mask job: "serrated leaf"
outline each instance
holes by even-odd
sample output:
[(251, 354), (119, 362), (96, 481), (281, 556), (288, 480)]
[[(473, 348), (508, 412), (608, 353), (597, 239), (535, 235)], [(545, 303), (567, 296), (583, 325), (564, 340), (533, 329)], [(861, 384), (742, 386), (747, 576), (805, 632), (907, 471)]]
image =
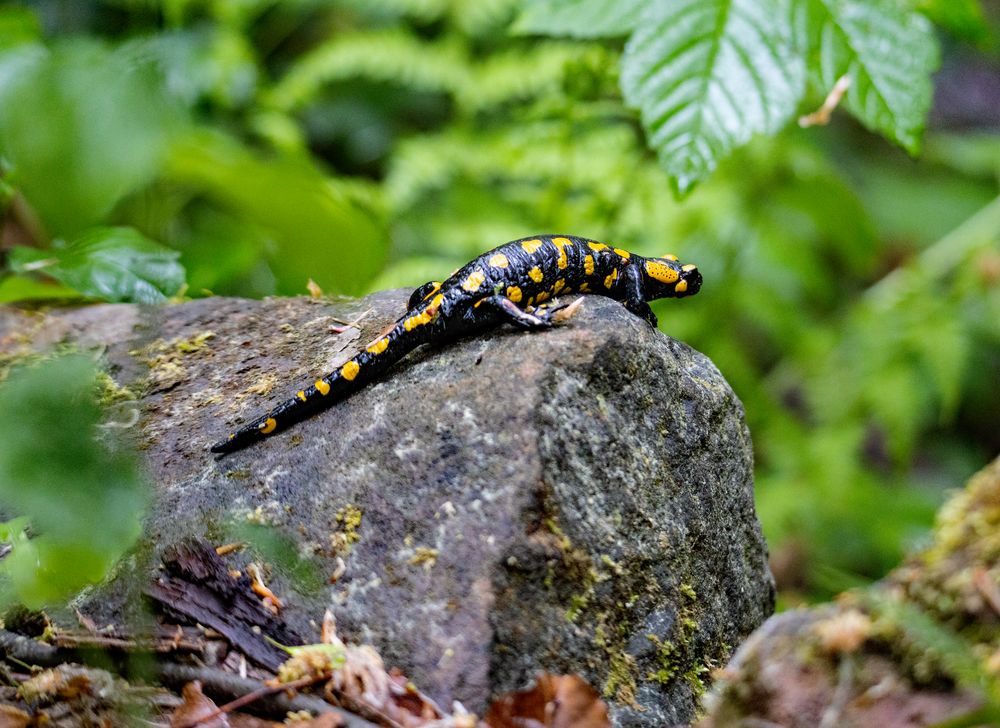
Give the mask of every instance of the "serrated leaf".
[(184, 268), (178, 263), (179, 253), (150, 240), (132, 228), (96, 228), (62, 248), (44, 250), (22, 247), (12, 249), (10, 259), (12, 270), (17, 273), (41, 272), (61, 282), (85, 296), (115, 302), (157, 303), (178, 292), (184, 283)]
[(809, 72), (813, 83), (819, 86), (821, 91), (828, 91), (843, 74), (852, 80), (845, 96), (845, 107), (868, 128), (883, 134), (912, 153), (916, 153), (932, 98), (931, 74), (939, 64), (938, 47), (931, 25), (926, 18), (895, 0), (806, 0), (808, 15)]
[(586, 38), (595, 37), (613, 37), (629, 35), (638, 25), (643, 12), (655, 0), (529, 0), (512, 27), (512, 32), (528, 34), (532, 33)]
[(791, 117), (802, 94), (805, 79), (804, 62), (792, 49), (793, 37), (790, 6), (787, 0), (678, 0), (653, 5), (627, 44), (622, 62), (622, 90), (628, 104), (639, 109), (649, 142), (672, 177), (679, 192), (685, 192), (714, 169), (719, 158), (748, 141), (755, 133), (776, 131)]

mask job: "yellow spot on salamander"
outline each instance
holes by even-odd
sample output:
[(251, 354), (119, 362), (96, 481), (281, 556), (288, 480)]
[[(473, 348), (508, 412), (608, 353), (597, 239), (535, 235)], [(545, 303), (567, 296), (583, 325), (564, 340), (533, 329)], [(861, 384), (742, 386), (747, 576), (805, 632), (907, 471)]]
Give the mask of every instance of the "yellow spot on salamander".
[(344, 364), (340, 371), (341, 376), (348, 381), (354, 380), (360, 369), (360, 367), (357, 362), (352, 360)]
[(565, 286), (565, 279), (560, 279), (555, 282), (552, 289), (554, 295), (558, 295), (562, 290)]
[(579, 292), (584, 293), (590, 292), (589, 291), (589, 282), (586, 282), (586, 281), (581, 284), (579, 288)]
[(324, 379), (318, 379), (314, 384), (315, 388), (319, 391), (321, 395), (325, 396), (329, 394), (330, 390), (330, 386)]
[(301, 390), (296, 393), (296, 397), (302, 401), (305, 402), (307, 399), (305, 392)]
[(479, 307), (480, 306), (489, 299), (485, 298), (482, 298), (477, 301), (476, 302), (473, 306), (474, 309)]
[(544, 291), (538, 293), (535, 302), (540, 303), (546, 300), (550, 297), (548, 293)]
[(687, 264), (682, 266), (681, 270), (685, 272), (687, 272), (698, 269), (697, 268), (697, 266), (693, 264)]
[(681, 279), (675, 286), (675, 292), (680, 293), (686, 292), (688, 286), (687, 281)]
[(558, 251), (557, 265), (559, 269), (565, 269), (568, 265), (568, 259), (565, 247), (571, 245), (571, 241), (569, 239), (562, 237), (557, 237), (552, 239), (552, 243), (557, 247)]
[(426, 300), (432, 296), (440, 290), (441, 286), (441, 282), (437, 281), (433, 281), (433, 288), (426, 294), (422, 300)]
[(508, 258), (502, 253), (497, 253), (488, 260), (488, 264), (493, 267), (502, 268), (507, 268), (509, 264)]
[(507, 298), (513, 302), (516, 303), (520, 302), (522, 297), (522, 292), (520, 288), (516, 286), (511, 286), (507, 288), (506, 293)]
[(604, 286), (610, 289), (616, 280), (618, 276), (618, 269), (613, 269), (611, 273), (605, 278), (604, 282)]
[(630, 254), (628, 251), (618, 248), (614, 248), (613, 251), (615, 253), (625, 260), (627, 260), (630, 258)]
[(645, 268), (648, 275), (659, 282), (668, 284), (676, 281), (679, 277), (678, 271), (662, 262), (651, 260), (645, 261)]
[(591, 275), (594, 273), (595, 265), (594, 259), (592, 255), (587, 255), (584, 259), (584, 271), (586, 275)]
[(435, 296), (427, 310), (428, 313), (432, 316), (437, 313), (444, 300), (444, 294), (439, 294)]
[(542, 241), (537, 239), (525, 241), (521, 243), (522, 250), (523, 248), (526, 252), (530, 254), (534, 254), (542, 245)]
[(544, 277), (542, 270), (537, 266), (529, 270), (528, 274), (531, 279), (532, 280), (537, 283), (542, 281)]
[(477, 270), (468, 276), (462, 284), (462, 288), (467, 291), (473, 293), (479, 290), (480, 287), (486, 279), (482, 271)]
[[(436, 307), (432, 301), (432, 305), (420, 313), (407, 318), (404, 322), (404, 330), (410, 331), (419, 326), (424, 325), (430, 322), (436, 312)], [(438, 301), (437, 296), (434, 301)]]
[(389, 345), (389, 341), (388, 337), (383, 337), (370, 345), (367, 348), (368, 353), (377, 355), (383, 353)]
[(675, 255), (671, 254), (667, 254), (662, 256), (664, 259), (672, 261), (677, 261), (678, 259), (679, 258)]
[(260, 433), (265, 435), (269, 434), (275, 430), (277, 426), (277, 421), (273, 418), (267, 418), (264, 423), (259, 426)]
[(604, 244), (595, 242), (588, 242), (588, 247), (589, 247), (596, 252), (599, 252), (608, 248), (608, 246)]

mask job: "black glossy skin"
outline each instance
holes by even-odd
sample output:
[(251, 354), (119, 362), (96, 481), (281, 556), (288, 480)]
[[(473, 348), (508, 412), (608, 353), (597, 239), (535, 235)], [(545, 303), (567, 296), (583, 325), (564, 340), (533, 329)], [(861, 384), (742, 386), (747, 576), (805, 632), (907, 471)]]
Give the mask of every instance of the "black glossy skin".
[(509, 242), (479, 256), (443, 282), (430, 282), (415, 290), (409, 301), (409, 310), (384, 334), (335, 372), (329, 374), (210, 448), (215, 453), (233, 452), (301, 420), (360, 389), (421, 344), (442, 342), (507, 323), (528, 330), (550, 328), (554, 323), (553, 314), (565, 306), (546, 303), (554, 296), (572, 293), (589, 293), (613, 298), (655, 327), (657, 321), (647, 302), (660, 298), (692, 296), (700, 289), (702, 278), (696, 267), (679, 263), (673, 257), (647, 258), (575, 236), (543, 235)]

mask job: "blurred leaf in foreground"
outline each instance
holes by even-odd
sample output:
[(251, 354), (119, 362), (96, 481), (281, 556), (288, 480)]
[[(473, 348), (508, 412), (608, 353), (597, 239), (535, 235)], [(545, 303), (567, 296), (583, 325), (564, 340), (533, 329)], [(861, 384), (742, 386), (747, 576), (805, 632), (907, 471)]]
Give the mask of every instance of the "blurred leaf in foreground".
[(11, 182), (19, 188), (52, 237), (73, 236), (104, 218), (122, 197), (154, 177), (178, 116), (167, 103), (155, 68), (94, 42), (67, 41), (48, 51), (37, 45), (22, 45), (8, 53), (0, 53), (0, 152), (12, 164)]
[[(122, 452), (113, 453), (95, 439), (101, 412), (96, 402), (96, 368), (87, 356), (70, 356), (13, 371), (0, 389), (0, 410), (5, 416), (5, 435), (0, 440), (0, 509), (20, 518), (0, 526), (13, 550), (0, 562), (0, 608), (16, 600), (32, 609), (59, 602), (89, 584), (99, 582), (140, 535), (140, 522), (150, 494), (135, 459)], [(24, 534), (27, 522), (31, 527), (31, 539)]]
[(10, 255), (11, 267), (15, 273), (41, 272), (59, 281), (85, 296), (115, 302), (158, 303), (177, 293), (184, 284), (184, 268), (177, 262), (180, 254), (146, 238), (132, 228), (97, 228), (65, 246), (47, 250), (22, 247), (13, 248)]

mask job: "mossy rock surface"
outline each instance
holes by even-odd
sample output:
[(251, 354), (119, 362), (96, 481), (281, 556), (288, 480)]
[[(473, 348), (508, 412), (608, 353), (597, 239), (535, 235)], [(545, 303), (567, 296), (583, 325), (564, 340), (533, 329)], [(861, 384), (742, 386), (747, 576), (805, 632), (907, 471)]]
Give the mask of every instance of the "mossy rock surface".
[(972, 715), (973, 711), (992, 710), (992, 715), (956, 725), (996, 725), (1000, 711), (985, 704), (990, 690), (997, 691), (1000, 668), (1000, 457), (976, 475), (941, 508), (931, 546), (915, 554), (872, 588), (846, 593), (834, 604), (787, 612), (771, 617), (737, 652), (709, 700), (710, 709), (700, 728), (755, 724), (788, 726), (878, 726), (882, 728), (922, 728)]
[[(323, 577), (309, 589), (283, 564), (268, 562), (270, 588), (285, 598), (290, 624), (311, 641), (325, 607), (334, 609), (341, 637), (374, 644), (388, 665), (398, 665), (425, 691), (446, 705), (455, 698), (480, 714), (491, 695), (522, 686), (539, 670), (581, 674), (607, 696), (617, 726), (661, 726), (690, 721), (709, 674), (772, 612), (774, 595), (764, 540), (754, 511), (751, 444), (739, 400), (708, 358), (655, 330), (614, 302), (592, 296), (567, 324), (539, 334), (505, 329), (433, 349), (418, 350), (382, 380), (309, 420), (245, 450), (216, 460), (207, 446), (344, 361), (402, 313), (408, 293), (397, 290), (354, 301), (208, 299), (164, 307), (100, 306), (41, 314), (0, 311), (0, 337), (22, 353), (55, 345), (103, 348), (113, 386), (113, 416), (124, 421), (138, 411), (134, 432), (157, 487), (156, 504), (146, 523), (146, 548), (120, 570), (119, 577), (80, 606), (98, 625), (125, 620), (143, 579), (148, 579), (161, 550), (191, 535), (220, 542), (248, 522), (267, 525)], [(346, 320), (359, 325), (340, 334), (336, 327)]]

